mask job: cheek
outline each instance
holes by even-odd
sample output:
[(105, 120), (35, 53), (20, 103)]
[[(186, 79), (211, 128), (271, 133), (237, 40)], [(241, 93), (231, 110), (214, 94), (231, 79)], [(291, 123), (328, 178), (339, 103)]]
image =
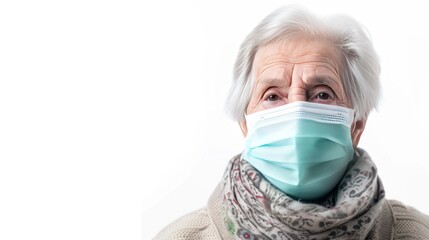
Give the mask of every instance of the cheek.
[(256, 103), (259, 102), (255, 99), (251, 99), (251, 101), (249, 103), (247, 108), (246, 109), (246, 115), (247, 115), (260, 111), (264, 110), (264, 107), (259, 104)]
[(246, 108), (246, 115), (247, 115), (263, 110), (263, 107), (262, 109), (259, 103), (259, 99), (261, 97), (257, 94), (255, 94), (255, 89), (254, 89), (249, 102)]

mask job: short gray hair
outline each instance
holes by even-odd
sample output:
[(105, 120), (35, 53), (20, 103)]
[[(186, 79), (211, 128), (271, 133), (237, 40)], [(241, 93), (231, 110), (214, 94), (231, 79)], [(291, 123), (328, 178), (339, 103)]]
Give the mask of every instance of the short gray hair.
[(317, 17), (304, 8), (295, 6), (287, 6), (275, 10), (259, 23), (246, 38), (240, 47), (233, 71), (233, 81), (226, 102), (226, 112), (235, 120), (240, 121), (244, 120), (246, 109), (251, 97), (254, 80), (252, 74), (252, 66), (255, 55), (260, 47), (275, 41), (285, 40), (298, 34), (304, 34), (304, 36), (326, 39), (336, 47), (342, 59), (340, 73), (346, 95), (355, 111), (355, 120), (366, 118), (372, 109), (376, 108), (379, 100), (380, 90), (379, 76), (380, 72), (380, 65), (378, 57), (374, 49), (368, 33), (364, 27), (352, 18), (344, 15), (335, 15), (327, 17)]

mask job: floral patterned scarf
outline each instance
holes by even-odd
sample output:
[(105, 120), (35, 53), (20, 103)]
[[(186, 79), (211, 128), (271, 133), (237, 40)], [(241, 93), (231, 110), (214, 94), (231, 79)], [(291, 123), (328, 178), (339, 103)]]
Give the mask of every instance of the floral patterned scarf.
[(222, 185), (224, 222), (230, 235), (238, 239), (364, 239), (380, 214), (384, 199), (384, 190), (382, 184), (377, 175), (377, 169), (368, 154), (363, 149), (357, 149), (353, 160), (350, 164), (344, 176), (336, 188), (322, 200), (315, 202), (305, 202), (294, 200), (273, 186), (255, 169), (239, 155), (232, 159), (225, 173)]

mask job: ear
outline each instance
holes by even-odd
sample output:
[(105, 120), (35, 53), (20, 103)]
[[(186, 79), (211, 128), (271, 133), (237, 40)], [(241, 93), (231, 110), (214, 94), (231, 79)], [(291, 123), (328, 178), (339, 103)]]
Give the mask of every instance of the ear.
[(351, 129), (351, 135), (354, 148), (356, 148), (360, 140), (360, 138), (365, 128), (366, 123), (367, 119), (366, 118), (362, 118), (362, 119), (357, 121), (352, 124)]
[(245, 120), (243, 120), (239, 122), (240, 127), (244, 137), (248, 136), (247, 135), (248, 129), (247, 130), (247, 125)]

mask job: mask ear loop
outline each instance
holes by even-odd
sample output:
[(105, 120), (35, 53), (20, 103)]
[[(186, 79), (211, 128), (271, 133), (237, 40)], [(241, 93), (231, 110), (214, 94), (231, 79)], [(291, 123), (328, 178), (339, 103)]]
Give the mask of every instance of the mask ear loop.
[(354, 110), (353, 117), (352, 125), (356, 123), (357, 119), (356, 121), (357, 117), (357, 112), (355, 111)]

